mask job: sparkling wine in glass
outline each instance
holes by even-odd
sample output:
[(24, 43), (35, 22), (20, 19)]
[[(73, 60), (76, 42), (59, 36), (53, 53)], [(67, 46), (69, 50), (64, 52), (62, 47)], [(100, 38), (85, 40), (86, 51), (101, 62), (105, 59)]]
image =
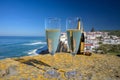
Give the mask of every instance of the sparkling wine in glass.
[[(51, 66), (55, 65), (54, 64), (54, 58), (53, 60), (56, 51), (59, 43), (60, 31), (60, 19), (56, 18), (47, 18), (45, 21), (45, 27), (46, 33), (46, 37), (48, 48), (49, 53), (53, 56), (51, 62), (52, 60), (52, 65)], [(52, 67), (46, 71), (44, 75), (45, 75), (46, 78), (58, 78), (60, 75), (61, 74), (57, 72), (54, 68), (55, 67)]]
[(76, 68), (75, 70), (73, 63), (74, 65), (74, 59), (76, 58), (74, 58), (79, 48), (81, 35), (81, 32), (78, 28), (77, 30), (78, 20), (80, 18), (75, 17), (77, 18), (67, 18), (66, 23), (67, 37), (68, 42), (69, 50), (72, 56), (72, 69), (65, 73), (65, 76), (68, 78), (75, 78), (76, 77), (78, 73), (77, 74)]

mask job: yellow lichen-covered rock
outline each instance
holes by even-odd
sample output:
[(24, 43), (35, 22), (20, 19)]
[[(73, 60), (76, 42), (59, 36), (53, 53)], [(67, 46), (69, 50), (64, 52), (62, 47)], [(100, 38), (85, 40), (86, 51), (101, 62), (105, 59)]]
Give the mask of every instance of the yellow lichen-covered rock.
[[(44, 77), (44, 72), (48, 70), (50, 67), (54, 67), (60, 74), (59, 80), (67, 80), (67, 78), (65, 76), (65, 72), (66, 72), (72, 69), (76, 69), (79, 74), (79, 76), (77, 76), (75, 80), (80, 80), (78, 79), (85, 80), (119, 80), (120, 78), (120, 66), (119, 61), (120, 63), (120, 58), (116, 56), (111, 55), (93, 54), (90, 56), (80, 55), (76, 55), (73, 59), (74, 59), (72, 64), (71, 60), (72, 61), (72, 56), (69, 54), (71, 53), (56, 53), (54, 56), (54, 57), (49, 54), (43, 55), (32, 56), (28, 56), (17, 58), (10, 58), (2, 60), (0, 60), (0, 80), (50, 80)], [(52, 78), (51, 80), (57, 80), (57, 79)]]

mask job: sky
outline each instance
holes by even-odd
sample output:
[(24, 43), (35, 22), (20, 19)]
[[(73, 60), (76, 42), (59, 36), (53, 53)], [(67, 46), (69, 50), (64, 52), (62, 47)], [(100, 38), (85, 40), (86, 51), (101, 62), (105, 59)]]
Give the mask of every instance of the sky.
[(66, 28), (66, 18), (71, 17), (80, 17), (83, 23), (85, 32), (86, 31), (90, 31), (93, 26), (95, 29), (96, 30), (120, 30), (120, 0), (0, 0), (0, 36), (44, 36), (45, 32), (45, 18), (52, 17), (57, 17), (61, 19), (61, 31), (64, 32), (65, 32)]

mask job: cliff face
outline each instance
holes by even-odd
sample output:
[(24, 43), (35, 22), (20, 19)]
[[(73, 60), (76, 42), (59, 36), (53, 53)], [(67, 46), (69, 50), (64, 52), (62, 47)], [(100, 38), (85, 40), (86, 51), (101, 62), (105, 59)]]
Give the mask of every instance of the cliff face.
[[(59, 54), (55, 54), (54, 59), (54, 64), (52, 61), (52, 56), (48, 54), (44, 55), (33, 56), (29, 56), (18, 58), (10, 58), (2, 60), (0, 60), (0, 80), (50, 80), (48, 79), (47, 79), (43, 76), (44, 72), (52, 66), (59, 72), (60, 72), (61, 76), (60, 76), (59, 80), (67, 80), (67, 79), (64, 75), (64, 73), (72, 68), (71, 61), (72, 58), (70, 54), (68, 53), (57, 53)], [(120, 80), (120, 58), (116, 56), (110, 55), (103, 55), (97, 54), (93, 54), (90, 56), (81, 55), (77, 55), (74, 57), (74, 61), (73, 66), (74, 64), (74, 69), (76, 69), (80, 75), (77, 76), (75, 80)], [(57, 79), (53, 79), (51, 80), (55, 80)]]

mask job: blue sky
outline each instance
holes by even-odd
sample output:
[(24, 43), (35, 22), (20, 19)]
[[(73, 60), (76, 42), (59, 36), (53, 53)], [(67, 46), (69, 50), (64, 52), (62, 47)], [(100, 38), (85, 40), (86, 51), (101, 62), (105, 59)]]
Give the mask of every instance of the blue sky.
[(0, 0), (0, 36), (40, 36), (44, 35), (45, 31), (44, 30), (45, 25), (44, 24), (45, 18), (50, 17), (57, 17), (61, 18), (61, 30), (64, 31), (65, 31), (65, 26), (66, 18), (69, 17), (74, 17), (79, 16), (83, 22), (85, 31), (89, 31), (93, 26), (95, 29), (96, 30), (120, 30), (120, 0)]

